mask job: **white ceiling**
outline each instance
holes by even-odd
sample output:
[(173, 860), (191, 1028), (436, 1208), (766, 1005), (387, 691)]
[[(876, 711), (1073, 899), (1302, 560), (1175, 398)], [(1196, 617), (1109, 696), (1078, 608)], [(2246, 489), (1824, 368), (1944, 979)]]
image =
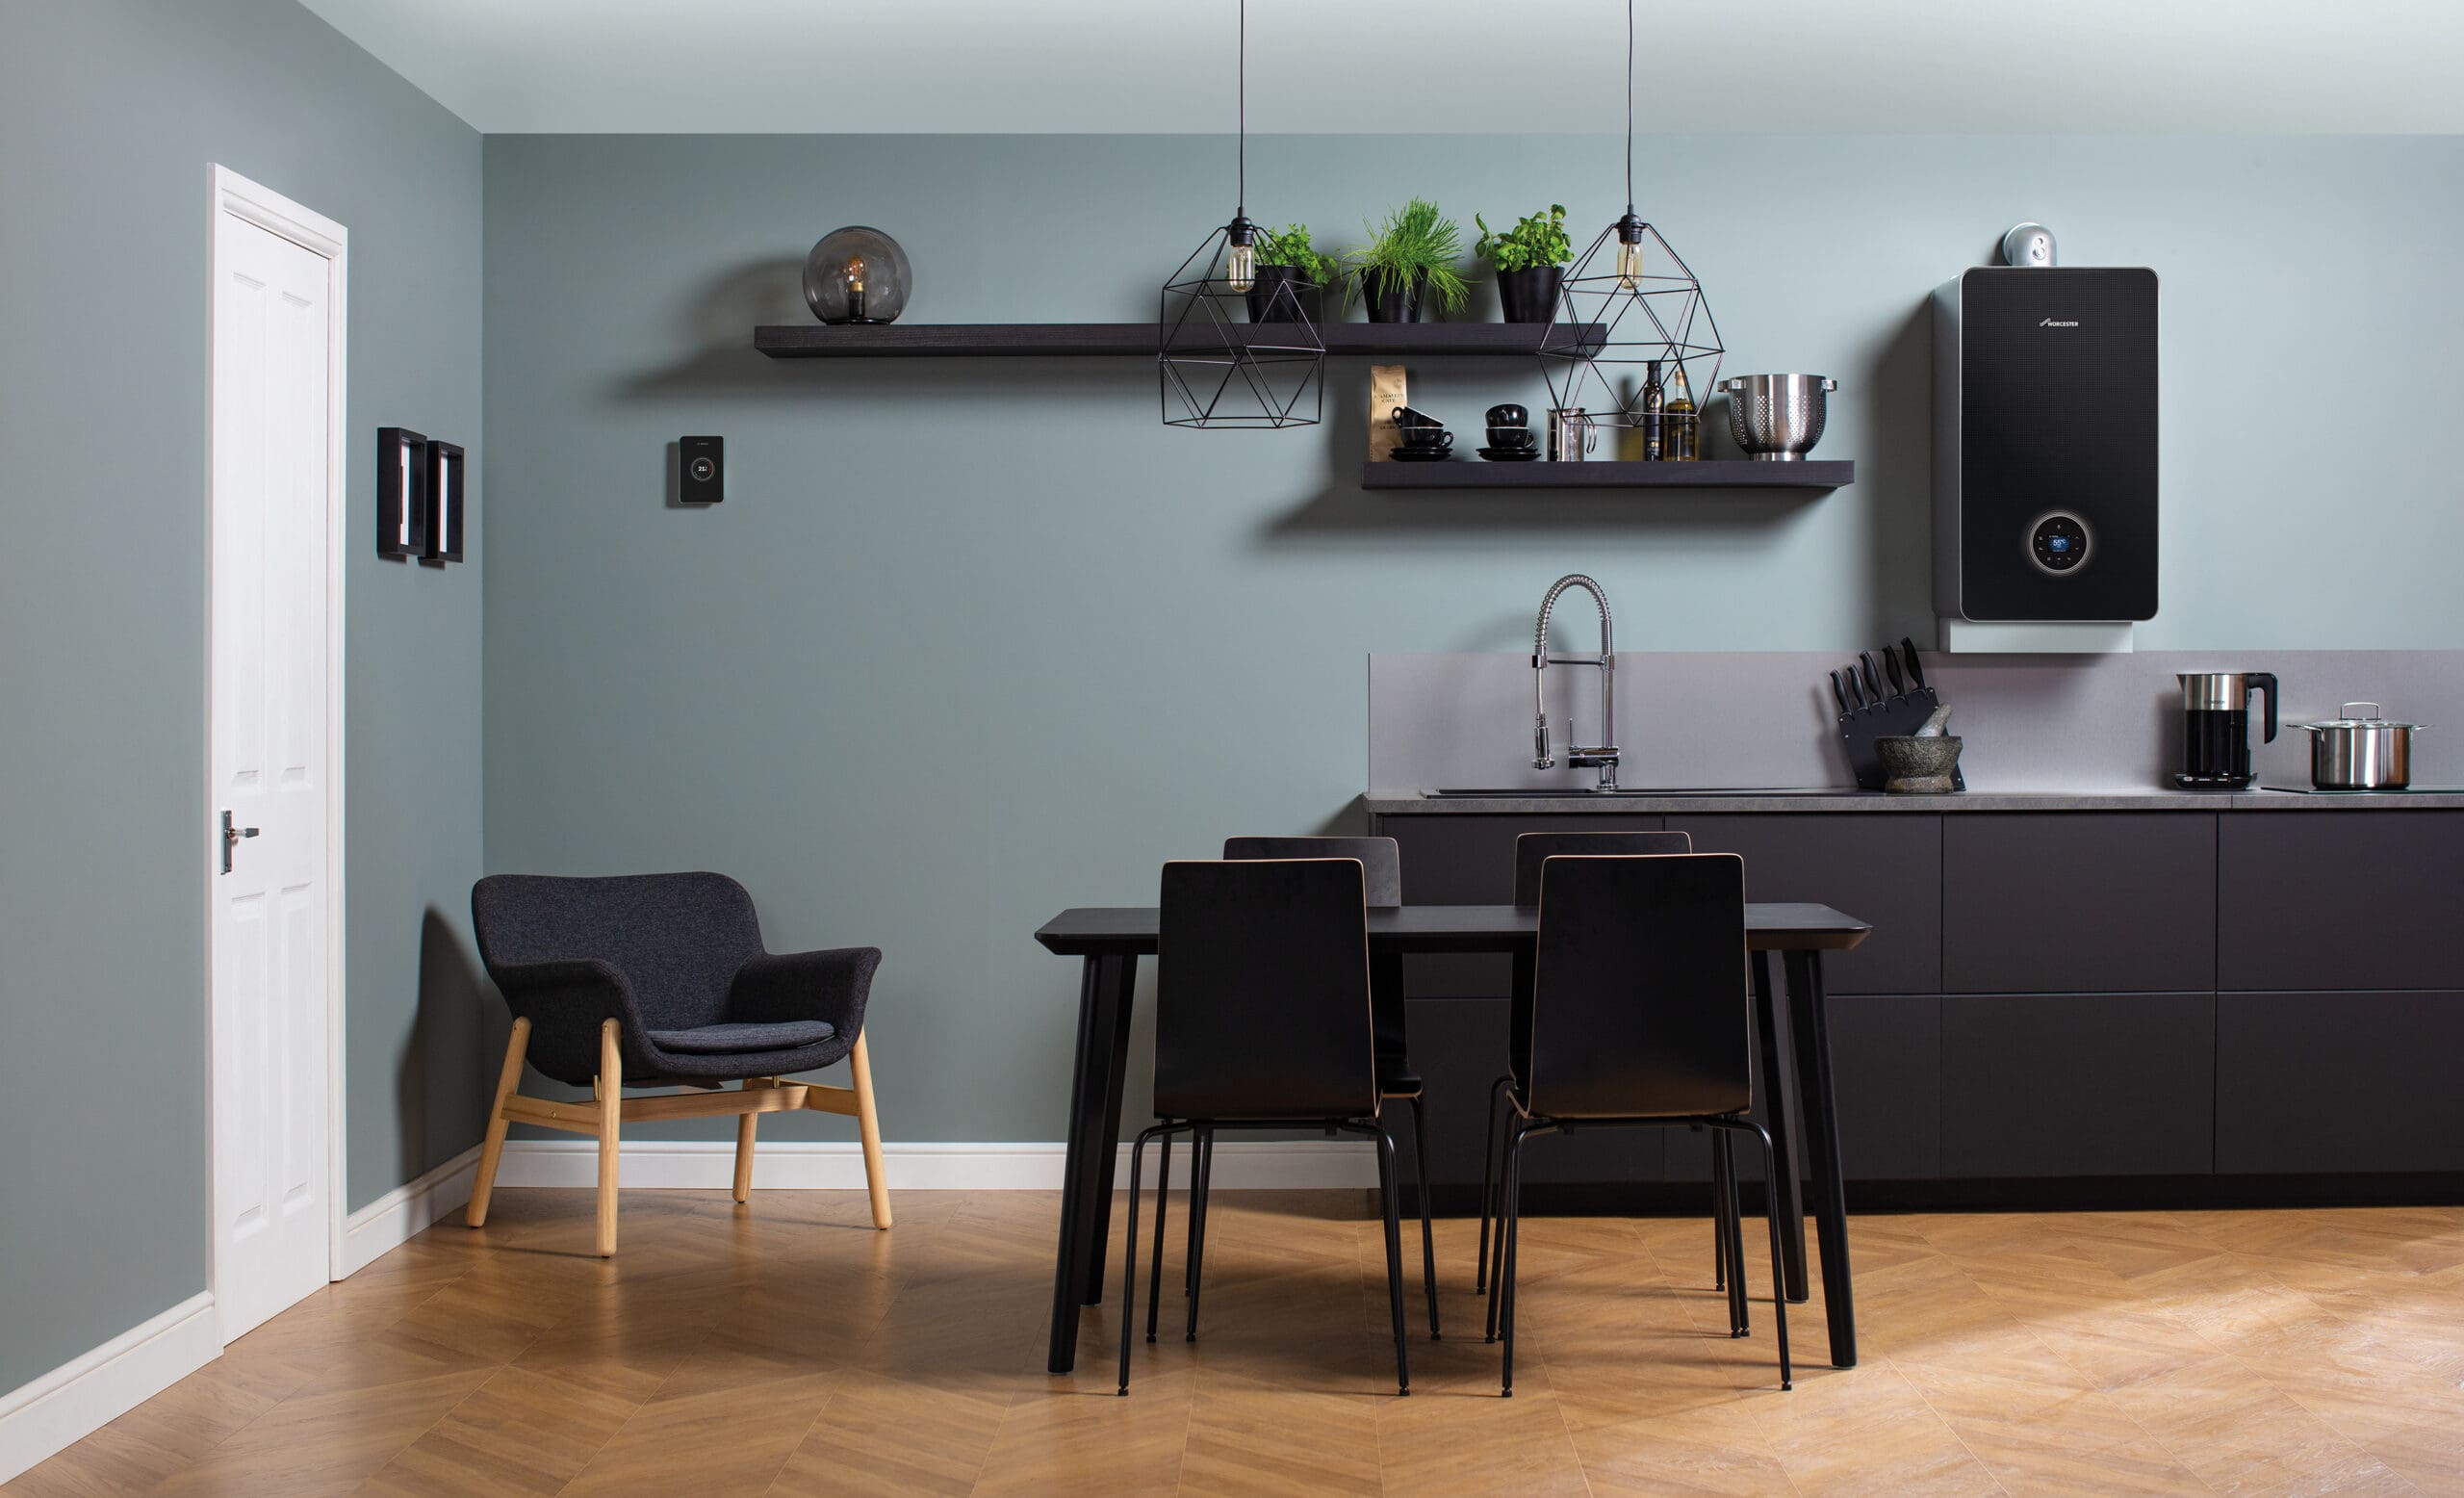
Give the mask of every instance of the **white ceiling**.
[[(483, 132), (1217, 132), (1232, 124), (1234, 0), (331, 0), (302, 2)], [(2182, 132), (2464, 133), (2464, 4), (2454, 0), (1765, 0), (1685, 6), (1641, 0), (1639, 129), (1733, 132)], [(1282, 132), (1517, 133), (1612, 130), (1618, 122), (1624, 12), (1613, 0), (1251, 0), (1249, 101), (1253, 128)]]

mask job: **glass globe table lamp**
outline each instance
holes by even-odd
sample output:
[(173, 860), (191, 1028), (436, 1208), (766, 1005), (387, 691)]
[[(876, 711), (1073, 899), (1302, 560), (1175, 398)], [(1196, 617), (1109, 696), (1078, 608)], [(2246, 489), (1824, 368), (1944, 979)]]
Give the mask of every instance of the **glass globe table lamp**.
[(803, 280), (805, 297), (818, 320), (827, 324), (889, 323), (904, 312), (911, 288), (911, 270), (907, 256), (895, 241), (878, 229), (860, 225), (840, 228), (824, 237), (814, 246), (806, 263)]

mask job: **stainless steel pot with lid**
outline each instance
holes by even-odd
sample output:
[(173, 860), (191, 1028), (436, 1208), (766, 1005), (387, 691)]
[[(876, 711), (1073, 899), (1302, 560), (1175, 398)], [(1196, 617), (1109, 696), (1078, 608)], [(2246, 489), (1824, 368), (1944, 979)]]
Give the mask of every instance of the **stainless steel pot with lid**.
[(2366, 701), (2341, 704), (2338, 718), (2294, 725), (2311, 734), (2312, 784), (2319, 789), (2406, 789), (2410, 780), (2410, 737), (2423, 725), (2386, 720), (2378, 704)]

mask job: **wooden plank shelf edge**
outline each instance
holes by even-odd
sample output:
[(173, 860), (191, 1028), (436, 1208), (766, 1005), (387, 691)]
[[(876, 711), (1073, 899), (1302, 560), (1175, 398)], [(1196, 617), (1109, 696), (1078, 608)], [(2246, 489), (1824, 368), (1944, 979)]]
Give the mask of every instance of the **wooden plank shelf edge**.
[(1805, 460), (1792, 462), (1708, 460), (1691, 462), (1541, 461), (1497, 463), (1477, 460), (1452, 460), (1432, 463), (1376, 462), (1363, 464), (1363, 490), (1464, 490), (1516, 488), (1599, 489), (1783, 489), (1830, 490), (1855, 482), (1854, 460)]
[[(1162, 323), (1067, 323), (832, 325), (814, 324), (764, 324), (754, 328), (756, 349), (777, 359), (869, 357), (1038, 356), (1153, 357), (1159, 352)], [(1537, 353), (1545, 325), (1525, 323), (1346, 323), (1317, 324), (1318, 338), (1328, 355), (1417, 355), (1529, 356)], [(1290, 325), (1241, 323), (1228, 328), (1263, 347), (1290, 347)], [(1199, 354), (1208, 345), (1203, 329), (1190, 329), (1188, 351)]]

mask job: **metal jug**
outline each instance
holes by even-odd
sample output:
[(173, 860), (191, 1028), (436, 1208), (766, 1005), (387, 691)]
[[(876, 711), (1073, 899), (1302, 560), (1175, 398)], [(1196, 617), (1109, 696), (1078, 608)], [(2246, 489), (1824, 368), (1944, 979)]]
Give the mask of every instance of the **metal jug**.
[(1547, 460), (1579, 462), (1595, 448), (1597, 437), (1597, 421), (1587, 410), (1577, 408), (1553, 408), (1550, 413)]

